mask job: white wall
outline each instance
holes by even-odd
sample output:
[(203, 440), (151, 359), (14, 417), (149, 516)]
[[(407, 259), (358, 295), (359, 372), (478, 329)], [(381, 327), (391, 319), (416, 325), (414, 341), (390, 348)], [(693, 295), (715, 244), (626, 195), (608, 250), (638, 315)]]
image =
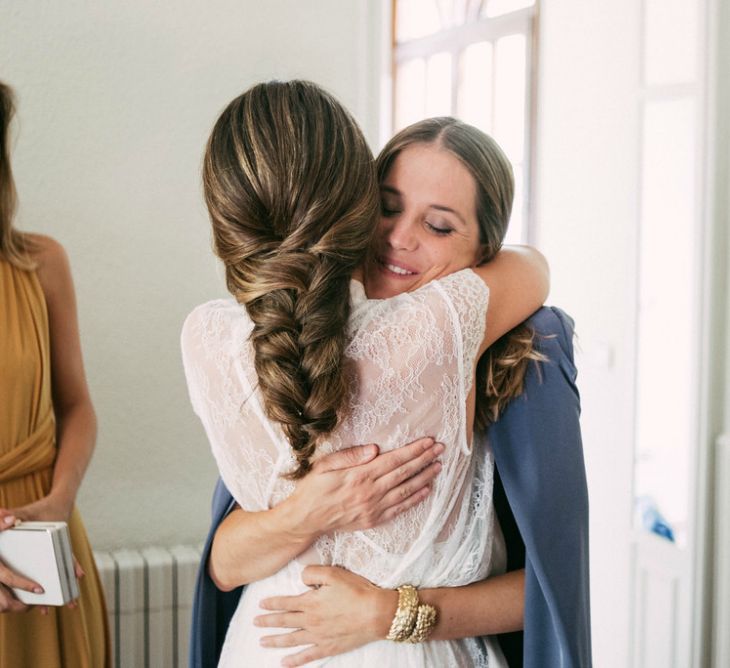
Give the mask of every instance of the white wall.
[(582, 422), (591, 506), (591, 566), (594, 657), (598, 668), (629, 665), (630, 542), (633, 441), (633, 390), (635, 315), (638, 154), (639, 3), (634, 0), (589, 3), (584, 0), (543, 0), (540, 4), (538, 119), (535, 219), (537, 224), (537, 243), (551, 261), (552, 283), (550, 301), (566, 309), (576, 320), (578, 339), (578, 367), (583, 409)]
[(219, 111), (234, 96), (259, 79), (305, 77), (328, 87), (357, 115), (371, 140), (378, 139), (378, 68), (369, 66), (378, 55), (379, 4), (360, 0), (318, 0), (315, 4), (291, 0), (216, 0), (212, 2), (119, 0), (97, 3), (78, 0), (0, 3), (0, 78), (15, 87), (20, 107), (14, 162), (21, 204), (20, 227), (50, 234), (66, 245), (75, 275), (83, 346), (90, 385), (100, 424), (97, 450), (78, 501), (95, 548), (199, 541), (204, 537), (215, 470), (204, 435), (189, 406), (180, 360), (178, 338), (182, 320), (194, 305), (225, 292), (210, 249), (208, 225), (201, 197), (199, 167), (205, 139)]

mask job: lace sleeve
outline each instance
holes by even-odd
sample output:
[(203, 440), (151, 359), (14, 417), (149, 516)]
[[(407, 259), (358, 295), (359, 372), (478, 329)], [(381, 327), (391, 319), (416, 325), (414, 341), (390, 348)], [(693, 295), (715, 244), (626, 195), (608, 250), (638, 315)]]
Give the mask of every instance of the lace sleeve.
[(206, 378), (202, 371), (202, 362), (205, 358), (202, 333), (206, 310), (204, 305), (200, 305), (193, 310), (184, 321), (180, 341), (183, 365), (191, 404), (196, 415), (202, 420), (202, 409), (203, 403), (202, 398), (203, 388), (206, 383)]
[(276, 443), (275, 429), (264, 419), (252, 385), (245, 372), (249, 347), (250, 322), (241, 307), (232, 301), (218, 300), (201, 305), (193, 310), (184, 323), (181, 336), (182, 357), (192, 406), (202, 422), (221, 476), (239, 505), (246, 510), (262, 510), (269, 506), (273, 473), (279, 464), (282, 454)]
[(449, 306), (450, 317), (454, 320), (454, 327), (458, 327), (459, 334), (458, 338), (463, 350), (463, 361), (467, 395), (470, 390), (474, 374), (469, 372), (475, 368), (477, 354), (484, 339), (488, 304), (489, 300), (489, 289), (485, 282), (474, 272), (470, 269), (466, 269), (434, 282), (434, 286), (441, 292)]

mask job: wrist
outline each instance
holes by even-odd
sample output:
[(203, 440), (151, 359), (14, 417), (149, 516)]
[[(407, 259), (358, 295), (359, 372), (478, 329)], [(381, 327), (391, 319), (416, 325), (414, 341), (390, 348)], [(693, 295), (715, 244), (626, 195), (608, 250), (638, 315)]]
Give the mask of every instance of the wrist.
[(305, 504), (298, 503), (294, 493), (292, 495), (270, 510), (275, 523), (278, 528), (276, 533), (283, 533), (292, 544), (299, 545), (303, 550), (312, 545), (323, 532), (312, 526), (312, 522), (303, 509)]
[(436, 625), (438, 618), (438, 613), (436, 607), (421, 600), (419, 590), (412, 585), (405, 584), (398, 587), (397, 591), (398, 595), (397, 608), (386, 639), (394, 642), (419, 643), (426, 641), (431, 635)]
[(374, 639), (381, 640), (385, 639), (389, 632), (398, 607), (399, 594), (397, 590), (377, 588), (375, 595), (375, 600), (372, 608), (375, 614), (371, 626)]
[(56, 489), (51, 489), (46, 498), (47, 504), (52, 515), (59, 521), (68, 521), (75, 503), (75, 495), (64, 490)]

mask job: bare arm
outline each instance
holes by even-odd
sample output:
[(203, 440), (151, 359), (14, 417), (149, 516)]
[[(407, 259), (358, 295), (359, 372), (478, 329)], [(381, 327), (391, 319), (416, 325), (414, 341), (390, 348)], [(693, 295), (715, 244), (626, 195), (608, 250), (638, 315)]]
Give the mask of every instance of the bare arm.
[(209, 574), (217, 587), (224, 591), (229, 591), (237, 587), (267, 576), (275, 572), (302, 552), (316, 539), (316, 535), (308, 534), (293, 522), (291, 517), (281, 505), (268, 511), (252, 512), (245, 511), (238, 507), (229, 514), (217, 529), (212, 543), (208, 567)]
[(236, 509), (221, 523), (214, 536), (208, 568), (211, 577), (218, 588), (226, 591), (273, 574), (314, 543), (319, 536), (337, 530), (349, 531), (370, 528), (384, 522), (425, 499), (430, 489), (430, 484), (440, 469), (438, 458), (444, 448), (428, 437), (379, 456), (374, 445), (356, 447), (330, 454), (316, 462), (311, 472), (300, 481), (292, 495), (273, 509), (257, 512)]
[[(58, 451), (54, 466), (51, 489), (48, 495), (32, 503), (12, 509), (0, 509), (0, 530), (11, 528), (16, 520), (68, 520), (74, 506), (76, 496), (94, 447), (96, 432), (96, 419), (86, 383), (81, 353), (74, 291), (68, 259), (61, 245), (47, 237), (33, 236), (37, 247), (34, 257), (38, 264), (37, 272), (47, 305), (49, 324), (53, 406), (56, 418)], [(35, 592), (41, 589), (38, 584), (16, 574), (0, 562), (0, 611), (20, 611), (28, 608), (12, 596), (11, 586)], [(75, 562), (76, 577), (83, 576), (82, 568)]]
[(490, 292), (485, 338), (479, 351), (479, 356), (495, 341), (522, 322), (543, 304), (549, 292), (550, 282), (548, 265), (543, 255), (535, 249), (527, 246), (506, 246), (491, 261), (473, 269), (489, 286)]
[[(266, 637), (261, 644), (270, 647), (292, 647), (311, 645), (285, 659), (284, 666), (298, 666), (317, 659), (336, 655), (386, 637), (397, 607), (398, 592), (380, 588), (361, 577), (339, 567), (309, 566), (303, 571), (303, 582), (315, 588), (301, 595), (269, 598), (261, 602), (262, 609), (278, 611), (256, 617), (255, 624), (263, 627), (295, 630)], [(523, 627), (524, 603), (524, 570), (519, 570), (460, 587), (418, 590), (421, 602), (433, 604), (440, 614), (430, 639), (443, 640), (496, 634), (518, 630)]]
[(431, 636), (433, 640), (461, 638), (510, 632), (523, 629), (524, 607), (524, 568), (462, 587), (429, 589), (420, 590), (419, 595), (422, 602), (434, 605), (441, 614)]
[(68, 520), (75, 503), (77, 493), (94, 449), (96, 434), (96, 418), (86, 382), (80, 343), (75, 294), (68, 259), (61, 245), (46, 237), (39, 237), (38, 275), (47, 303), (50, 335), (53, 405), (56, 418), (58, 451), (53, 473), (51, 490), (47, 497), (36, 503), (23, 508), (34, 516), (25, 518), (18, 512), (20, 519), (45, 519)]

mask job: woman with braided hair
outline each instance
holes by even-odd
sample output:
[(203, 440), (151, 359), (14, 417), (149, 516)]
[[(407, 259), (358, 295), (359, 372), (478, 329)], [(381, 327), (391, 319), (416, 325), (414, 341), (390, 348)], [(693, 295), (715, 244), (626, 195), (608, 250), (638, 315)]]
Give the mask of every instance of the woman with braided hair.
[[(471, 441), (476, 402), (475, 366), (485, 349), (538, 308), (547, 293), (547, 268), (540, 254), (529, 249), (499, 249), (511, 210), (513, 187), (510, 165), (495, 143), (485, 138), (493, 180), (486, 190), (448, 149), (442, 127), (430, 141), (402, 147), (387, 170), (411, 181), (430, 176), (405, 169), (406, 155), (421, 163), (452, 195), (436, 207), (442, 218), (423, 221), (417, 235), (412, 228), (384, 245), (373, 244), (379, 195), (372, 159), (358, 127), (337, 102), (311, 83), (296, 82), (259, 84), (234, 100), (218, 119), (207, 146), (203, 179), (217, 254), (224, 261), (228, 287), (236, 301), (214, 301), (194, 309), (183, 327), (182, 348), (191, 400), (206, 429), (222, 477), (245, 515), (236, 530), (250, 538), (245, 551), (214, 548), (209, 569), (223, 589), (249, 584), (228, 629), (219, 666), (277, 665), (290, 651), (261, 646), (262, 631), (254, 623), (261, 599), (274, 595), (302, 593), (319, 581), (304, 570), (307, 564), (337, 564), (385, 590), (408, 584), (418, 588), (457, 587), (484, 580), (504, 570), (502, 541), (491, 500), (493, 462), (489, 451), (472, 458)], [(476, 628), (465, 637), (458, 629), (463, 620), (441, 619), (440, 638), (425, 642), (374, 641), (337, 656), (331, 665), (434, 666), (505, 665), (494, 639), (474, 637), (520, 626), (522, 595), (520, 576), (506, 575), (501, 582), (502, 627)], [(375, 468), (347, 479), (352, 501), (325, 517), (319, 510), (328, 491), (332, 457), (351, 443), (378, 442), (384, 461), (401, 443), (432, 434), (442, 445), (427, 439), (410, 447), (409, 466)], [(396, 639), (424, 640), (433, 623), (419, 606), (418, 616), (387, 634)], [(384, 501), (379, 514), (362, 517), (363, 489), (373, 489), (373, 478)], [(481, 232), (477, 207), (489, 206), (489, 220), (497, 231), (487, 238)], [(374, 617), (394, 614), (400, 597), (391, 590)], [(423, 233), (445, 241), (443, 245), (419, 243)], [(287, 647), (309, 643), (294, 632)], [(375, 447), (361, 449), (361, 458), (374, 457)]]

